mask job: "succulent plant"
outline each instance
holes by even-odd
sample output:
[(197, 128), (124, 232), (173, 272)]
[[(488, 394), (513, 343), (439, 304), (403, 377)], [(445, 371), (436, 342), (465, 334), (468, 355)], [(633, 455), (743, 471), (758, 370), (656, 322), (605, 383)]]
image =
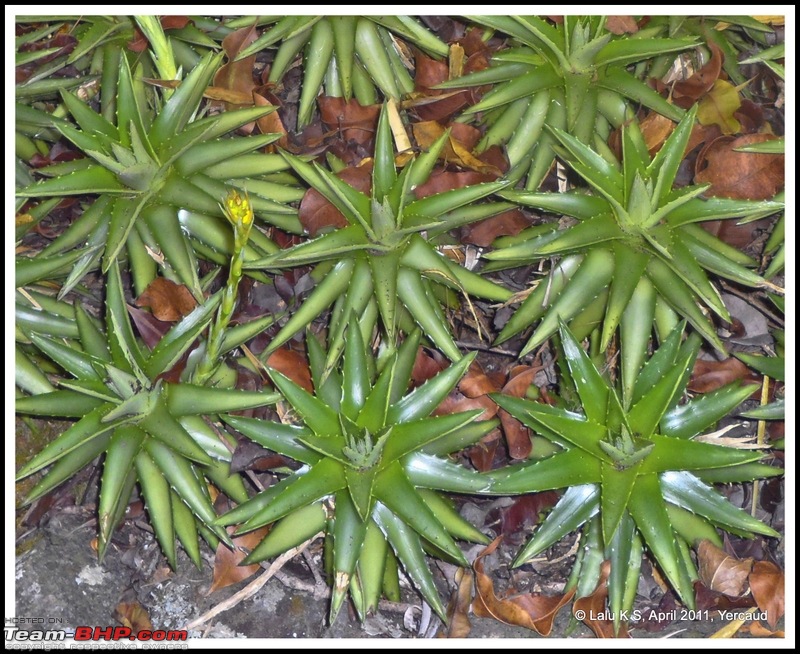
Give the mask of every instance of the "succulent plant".
[[(281, 195), (278, 185), (257, 177), (286, 167), (279, 155), (250, 154), (278, 137), (272, 134), (249, 137), (219, 138), (232, 130), (271, 111), (274, 107), (259, 107), (199, 118), (200, 100), (223, 56), (208, 54), (164, 100), (155, 118), (150, 114), (144, 81), (133, 76), (126, 56), (120, 57), (116, 93), (116, 125), (70, 93), (63, 93), (63, 101), (80, 129), (58, 119), (51, 126), (86, 154), (86, 158), (53, 165), (37, 171), (50, 178), (16, 191), (19, 197), (28, 198), (98, 195), (80, 217), (34, 260), (19, 259), (17, 263), (17, 287), (57, 274), (68, 275), (61, 292), (63, 297), (101, 258), (104, 272), (126, 251), (136, 290), (141, 292), (156, 275), (156, 264), (147, 249), (162, 254), (167, 271), (185, 284), (199, 301), (202, 297), (194, 259), (194, 239), (230, 250), (229, 233), (215, 216), (223, 215), (219, 204), (229, 185), (248, 190), (256, 215), (289, 230), (301, 231), (295, 210), (271, 198)], [(255, 230), (250, 239), (251, 257), (256, 258), (277, 249), (266, 236)], [(298, 199), (290, 188), (288, 200)], [(104, 94), (113, 93), (113, 87), (102, 89)], [(179, 222), (179, 209), (185, 210)]]
[[(278, 400), (277, 394), (165, 382), (162, 378), (192, 346), (207, 326), (221, 300), (218, 292), (170, 329), (152, 351), (144, 350), (135, 338), (125, 302), (117, 262), (112, 262), (108, 277), (105, 334), (79, 305), (74, 308), (74, 321), (57, 314), (22, 317), (17, 324), (29, 342), (67, 374), (57, 379), (55, 387), (23, 350), (17, 348), (17, 384), (30, 395), (17, 396), (16, 412), (79, 419), (19, 470), (20, 479), (52, 466), (27, 497), (26, 503), (41, 497), (101, 455), (105, 455), (99, 498), (99, 554), (102, 559), (113, 532), (123, 517), (135, 485), (138, 481), (159, 544), (172, 566), (176, 561), (175, 535), (199, 567), (198, 531), (215, 546), (218, 539), (230, 542), (226, 533), (212, 522), (215, 518), (205, 478), (236, 501), (244, 501), (248, 494), (239, 475), (229, 473), (230, 448), (200, 416), (261, 406)], [(222, 352), (232, 349), (252, 335), (253, 326), (229, 331)]]
[(591, 186), (591, 195), (580, 189), (560, 194), (505, 190), (499, 194), (523, 205), (563, 214), (579, 221), (561, 230), (551, 223), (503, 240), (504, 247), (484, 255), (498, 266), (560, 256), (560, 260), (521, 305), (496, 340), (501, 343), (537, 321), (541, 321), (523, 350), (526, 354), (556, 332), (558, 318), (571, 322), (581, 338), (602, 322), (601, 350), (607, 348), (616, 330), (621, 324), (623, 356), (635, 358), (628, 367), (639, 368), (654, 320), (663, 338), (681, 316), (721, 352), (725, 350), (704, 310), (708, 309), (728, 322), (731, 317), (708, 276), (709, 272), (751, 287), (776, 288), (750, 269), (757, 262), (694, 224), (705, 220), (769, 215), (783, 208), (782, 202), (700, 198), (707, 184), (672, 189), (692, 128), (696, 111), (693, 107), (679, 123), (652, 161), (635, 122), (623, 128), (623, 162), (613, 164), (562, 130), (551, 129), (565, 160)]
[(246, 262), (245, 269), (273, 269), (323, 262), (335, 263), (318, 286), (275, 337), (266, 352), (271, 352), (308, 324), (335, 301), (326, 369), (331, 370), (342, 352), (344, 330), (352, 311), (358, 318), (366, 340), (370, 339), (379, 314), (390, 346), (395, 342), (399, 324), (407, 331), (414, 328), (409, 314), (422, 328), (427, 337), (453, 361), (460, 359), (461, 355), (453, 339), (436, 293), (449, 287), (467, 294), (498, 301), (508, 300), (510, 292), (442, 256), (431, 239), (455, 228), (509, 209), (510, 203), (475, 203), (508, 185), (505, 181), (477, 184), (417, 199), (413, 190), (427, 180), (446, 142), (447, 132), (429, 150), (412, 161), (398, 174), (386, 108), (379, 117), (370, 195), (360, 192), (324, 168), (307, 163), (292, 155), (283, 154), (294, 171), (342, 213), (348, 224), (309, 241), (258, 260)]
[(468, 564), (453, 538), (486, 543), (486, 537), (464, 520), (438, 492), (475, 493), (488, 490), (486, 478), (441, 457), (476, 441), (496, 425), (496, 421), (474, 422), (480, 410), (429, 417), (466, 371), (475, 355), (468, 355), (406, 395), (420, 337), (415, 331), (391, 356), (377, 375), (370, 349), (365, 344), (354, 319), (347, 331), (343, 364), (323, 381), (324, 353), (314, 337), (307, 338), (315, 396), (275, 370), (268, 373), (295, 413), (300, 424), (281, 424), (241, 417), (223, 416), (224, 422), (260, 444), (301, 463), (302, 467), (217, 520), (222, 524), (240, 524), (237, 534), (274, 523), (269, 533), (243, 561), (250, 564), (278, 555), (322, 531), (326, 536), (333, 583), (330, 619), (332, 623), (349, 589), (360, 618), (377, 607), (382, 588), (392, 597), (396, 597), (398, 560), (427, 603), (445, 620), (444, 608), (425, 560), (426, 550), (463, 566)]
[(694, 39), (659, 38), (663, 28), (643, 29), (634, 34), (617, 36), (605, 28), (606, 17), (565, 16), (560, 25), (535, 16), (468, 16), (473, 22), (509, 35), (514, 41), (515, 47), (495, 53), (489, 68), (441, 84), (435, 88), (445, 89), (494, 84), (481, 101), (466, 110), (462, 120), (483, 113), (489, 128), (477, 149), (481, 150), (497, 144), (505, 144), (511, 166), (508, 176), (513, 182), (525, 178), (525, 189), (536, 190), (554, 162), (556, 139), (544, 126), (565, 130), (584, 144), (605, 145), (611, 127), (618, 127), (633, 115), (626, 107), (628, 102), (640, 103), (676, 121), (682, 117), (681, 109), (669, 103), (643, 81), (627, 70), (630, 65), (688, 49), (695, 44)]
[(712, 483), (742, 481), (779, 474), (783, 471), (757, 462), (764, 453), (720, 444), (721, 433), (701, 435), (751, 394), (755, 386), (733, 383), (705, 396), (681, 403), (701, 341), (693, 334), (681, 345), (682, 325), (677, 327), (637, 373), (631, 396), (625, 398), (602, 375), (563, 322), (560, 331), (567, 371), (580, 399), (581, 413), (502, 395), (492, 396), (501, 407), (559, 448), (552, 456), (491, 472), (493, 493), (524, 493), (564, 488), (568, 489), (514, 561), (518, 566), (589, 521), (588, 539), (611, 561), (610, 605), (615, 617), (633, 605), (643, 543), (683, 602), (694, 608), (692, 580), (697, 576), (687, 548), (703, 537), (719, 542), (714, 526), (746, 537), (758, 533), (779, 538), (778, 533), (731, 504), (708, 484)]
[(404, 59), (411, 54), (397, 46), (398, 40), (406, 41), (437, 57), (447, 57), (450, 48), (410, 16), (289, 16), (271, 19), (275, 24), (240, 54), (239, 58), (247, 57), (271, 45), (280, 44), (270, 69), (269, 81), (275, 83), (280, 81), (297, 55), (304, 50), (304, 76), (298, 111), (298, 128), (303, 127), (310, 122), (316, 98), (324, 82), (326, 96), (350, 98), (355, 97), (362, 106), (378, 102), (376, 87), (388, 98), (399, 100), (415, 89)]

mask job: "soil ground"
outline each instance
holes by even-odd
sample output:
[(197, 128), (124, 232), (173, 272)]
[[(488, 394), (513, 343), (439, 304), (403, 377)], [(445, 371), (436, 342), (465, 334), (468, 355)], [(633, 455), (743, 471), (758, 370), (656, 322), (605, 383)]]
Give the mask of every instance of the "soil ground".
[[(24, 551), (16, 559), (16, 617), (54, 618), (61, 621), (57, 628), (73, 629), (78, 626), (118, 626), (113, 614), (120, 601), (141, 603), (155, 629), (180, 629), (248, 584), (252, 579), (207, 595), (212, 579), (213, 554), (207, 550), (205, 565), (200, 571), (181, 553), (177, 572), (169, 571), (152, 536), (130, 521), (119, 530), (102, 564), (90, 546), (96, 531), (90, 508), (72, 507), (56, 511), (45, 525), (24, 537), (20, 544)], [(441, 637), (445, 628), (437, 618), (423, 615), (418, 596), (406, 590), (406, 604), (384, 603), (380, 611), (361, 624), (346, 607), (332, 626), (326, 624), (328, 601), (314, 584), (311, 568), (298, 557), (286, 565), (279, 576), (271, 579), (253, 596), (189, 633), (194, 638), (283, 638), (288, 639), (399, 638)], [(707, 638), (727, 623), (719, 620), (675, 621), (665, 630), (653, 633), (634, 627), (630, 634), (635, 638)], [(518, 639), (541, 638), (536, 632), (469, 614), (471, 626), (468, 639)], [(575, 622), (566, 607), (558, 614), (550, 639), (594, 639), (593, 633), (582, 623)], [(311, 566), (318, 562), (311, 546)]]

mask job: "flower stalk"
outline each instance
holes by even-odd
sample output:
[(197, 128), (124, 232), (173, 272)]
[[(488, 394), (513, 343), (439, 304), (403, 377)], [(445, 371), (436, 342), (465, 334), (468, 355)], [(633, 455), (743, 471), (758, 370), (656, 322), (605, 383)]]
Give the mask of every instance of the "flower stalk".
[(222, 294), (222, 299), (210, 331), (205, 351), (192, 376), (192, 382), (199, 385), (206, 384), (218, 368), (224, 335), (234, 311), (239, 284), (241, 280), (246, 247), (254, 217), (253, 211), (248, 195), (242, 197), (237, 190), (233, 189), (228, 194), (222, 207), (224, 213), (234, 229), (234, 248), (227, 281)]

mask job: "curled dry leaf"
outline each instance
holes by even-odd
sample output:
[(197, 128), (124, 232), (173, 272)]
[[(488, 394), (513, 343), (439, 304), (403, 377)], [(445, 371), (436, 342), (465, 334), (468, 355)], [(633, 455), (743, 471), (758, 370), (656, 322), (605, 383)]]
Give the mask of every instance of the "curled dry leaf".
[(458, 568), (455, 574), (455, 579), (457, 586), (451, 597), (447, 610), (448, 624), (442, 636), (448, 638), (466, 638), (471, 630), (471, 624), (468, 617), (469, 610), (472, 599), (473, 577), (471, 572), (462, 568)]
[(737, 137), (722, 137), (714, 141), (701, 151), (696, 163), (695, 182), (712, 184), (708, 192), (711, 195), (736, 199), (762, 200), (771, 198), (784, 187), (785, 177), (785, 156), (781, 154), (766, 154), (735, 151), (737, 148), (776, 139), (775, 135), (765, 134), (749, 134)]
[(713, 361), (698, 359), (695, 363), (690, 381), (688, 385), (689, 390), (700, 393), (709, 393), (737, 380), (748, 381), (759, 381), (760, 377), (756, 375), (743, 363), (738, 359), (732, 357), (721, 361)]
[[(275, 152), (278, 147), (286, 149), (288, 146), (288, 133), (282, 121), (279, 112), (276, 110), (256, 120), (259, 130), (262, 134), (275, 133), (283, 135), (277, 141), (267, 146), (267, 151)], [(280, 107), (281, 103), (278, 99), (266, 86), (256, 89), (252, 94), (252, 101), (254, 106), (261, 107), (273, 106)]]
[(172, 322), (177, 321), (190, 313), (197, 306), (197, 302), (185, 285), (177, 284), (168, 279), (159, 277), (154, 279), (135, 301), (136, 306), (149, 308), (156, 319), (166, 322)]
[[(229, 60), (219, 68), (214, 76), (213, 86), (234, 93), (231, 97), (224, 100), (227, 111), (252, 104), (252, 92), (256, 85), (253, 78), (253, 72), (256, 56), (254, 55), (236, 61), (236, 58), (241, 51), (255, 41), (258, 36), (254, 20), (253, 25), (236, 30), (228, 34), (222, 41), (222, 46)], [(240, 130), (246, 133), (251, 133), (254, 128), (254, 123), (250, 123)]]
[(147, 347), (152, 349), (156, 346), (171, 327), (173, 323), (161, 321), (155, 318), (152, 313), (129, 305), (127, 305), (128, 312), (139, 334)]
[(672, 90), (674, 103), (684, 108), (688, 108), (708, 92), (719, 78), (724, 60), (724, 56), (720, 48), (713, 43), (707, 43), (712, 55), (709, 61), (687, 79), (675, 83)]
[(774, 564), (767, 561), (759, 561), (754, 564), (749, 577), (749, 582), (752, 593), (759, 609), (767, 613), (767, 620), (771, 628), (775, 630), (778, 620), (785, 614), (785, 574)]
[(676, 124), (668, 118), (656, 112), (651, 112), (641, 121), (640, 128), (651, 158), (656, 154), (674, 129)]
[(754, 607), (756, 603), (751, 596), (733, 597), (726, 595), (721, 592), (709, 589), (703, 582), (696, 580), (693, 585), (695, 593), (697, 611), (738, 611)]
[(473, 605), (473, 612), (480, 617), (492, 617), (504, 623), (528, 628), (543, 636), (550, 635), (556, 615), (571, 599), (575, 593), (574, 589), (560, 596), (549, 596), (537, 593), (513, 595), (503, 598), (496, 597), (492, 580), (484, 571), (483, 558), (494, 552), (502, 539), (498, 537), (477, 557), (473, 565), (475, 573), (476, 595)]
[[(241, 566), (241, 562), (249, 552), (258, 545), (268, 532), (268, 528), (264, 527), (252, 532), (233, 538), (235, 548), (231, 549), (225, 544), (220, 542), (216, 551), (213, 572), (213, 582), (206, 595), (210, 595), (216, 591), (244, 580), (256, 573), (260, 568), (259, 564)], [(233, 531), (232, 527), (229, 532)]]
[(581, 620), (595, 633), (598, 638), (630, 638), (625, 622), (620, 624), (619, 631), (615, 635), (613, 621), (605, 619), (598, 619), (597, 616), (607, 615), (606, 602), (608, 595), (607, 580), (610, 573), (610, 561), (604, 561), (601, 567), (601, 576), (595, 591), (590, 595), (576, 599), (573, 605), (573, 614), (577, 615), (580, 610), (582, 616)]
[(744, 594), (748, 587), (748, 577), (753, 566), (753, 560), (749, 558), (742, 560), (732, 557), (709, 541), (703, 539), (699, 544), (697, 549), (698, 565), (698, 570), (701, 581), (711, 590), (720, 592), (733, 597), (738, 597)]
[[(501, 175), (502, 171), (493, 165), (485, 162), (473, 155), (471, 151), (480, 135), (479, 131), (474, 127), (463, 125), (457, 127), (453, 125), (448, 141), (440, 156), (446, 162), (464, 168), (496, 177)], [(431, 120), (412, 124), (413, 134), (418, 146), (423, 150), (429, 149), (434, 142), (443, 135), (446, 129), (436, 121)]]
[[(508, 446), (509, 455), (513, 459), (527, 459), (531, 452), (532, 446), (529, 429), (505, 410), (501, 410), (499, 414)], [(523, 398), (527, 396), (528, 390), (533, 383), (536, 375), (543, 368), (540, 366), (517, 366), (511, 371), (508, 381), (502, 390), (503, 393), (515, 397)]]
[(515, 236), (532, 224), (520, 209), (512, 209), (486, 219), (468, 225), (459, 230), (461, 241), (482, 247), (489, 247), (499, 236)]
[(126, 592), (121, 600), (115, 608), (113, 613), (113, 617), (124, 626), (131, 629), (132, 635), (138, 635), (140, 631), (152, 631), (153, 627), (146, 609), (135, 599), (127, 600), (128, 596), (132, 596), (134, 593)]

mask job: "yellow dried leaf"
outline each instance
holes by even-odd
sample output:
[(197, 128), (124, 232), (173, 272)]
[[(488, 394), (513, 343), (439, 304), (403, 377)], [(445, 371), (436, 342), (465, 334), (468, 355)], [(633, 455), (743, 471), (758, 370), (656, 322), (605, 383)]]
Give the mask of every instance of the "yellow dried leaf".
[(717, 79), (710, 91), (700, 101), (697, 114), (698, 120), (702, 125), (718, 124), (724, 134), (736, 134), (742, 129), (738, 120), (734, 117), (734, 113), (741, 107), (741, 100), (737, 88), (727, 81)]
[[(450, 135), (447, 143), (439, 156), (446, 161), (476, 172), (499, 176), (503, 173), (495, 166), (482, 161), (473, 155), (462, 142)], [(446, 131), (437, 121), (432, 120), (412, 124), (414, 138), (421, 149), (426, 150)]]

